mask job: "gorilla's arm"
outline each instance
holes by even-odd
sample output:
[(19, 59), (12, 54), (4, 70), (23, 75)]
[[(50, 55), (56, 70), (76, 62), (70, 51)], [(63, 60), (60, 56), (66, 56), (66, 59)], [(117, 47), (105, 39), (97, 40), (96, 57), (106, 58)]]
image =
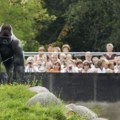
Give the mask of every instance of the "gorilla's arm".
[(12, 41), (13, 55), (14, 68), (15, 78), (16, 79), (20, 82), (22, 82), (24, 79), (24, 56), (22, 47), (19, 41), (20, 40), (14, 39)]

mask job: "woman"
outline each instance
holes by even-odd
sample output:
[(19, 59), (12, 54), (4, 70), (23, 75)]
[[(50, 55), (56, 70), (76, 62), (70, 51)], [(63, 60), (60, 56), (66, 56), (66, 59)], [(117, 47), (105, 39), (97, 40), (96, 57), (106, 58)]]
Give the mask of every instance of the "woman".
[(120, 73), (120, 59), (117, 64), (117, 68), (115, 69), (114, 70), (115, 73)]
[(92, 73), (91, 68), (91, 64), (86, 60), (84, 60), (83, 64), (83, 68), (82, 73)]
[(52, 72), (57, 73), (61, 72), (61, 66), (60, 62), (57, 62), (53, 64), (53, 68), (52, 69), (51, 68), (49, 72)]
[(97, 73), (106, 73), (107, 72), (106, 69), (108, 68), (108, 64), (105, 59), (100, 59), (97, 64)]
[(32, 57), (28, 57), (26, 63), (25, 68), (25, 72), (31, 72), (29, 73), (34, 72), (39, 72), (38, 68), (34, 65), (34, 58)]
[(40, 61), (41, 63), (41, 59), (44, 59), (45, 63), (47, 60), (47, 55), (43, 52), (45, 52), (45, 50), (44, 46), (41, 46), (41, 48), (40, 46), (38, 50), (39, 54), (35, 55), (34, 58), (34, 62), (38, 63), (38, 65)]
[(113, 49), (114, 47), (112, 43), (108, 43), (106, 46), (106, 50), (107, 50), (106, 54), (104, 54), (104, 57), (108, 60), (114, 61), (114, 59), (116, 55), (116, 54), (111, 53), (113, 52)]

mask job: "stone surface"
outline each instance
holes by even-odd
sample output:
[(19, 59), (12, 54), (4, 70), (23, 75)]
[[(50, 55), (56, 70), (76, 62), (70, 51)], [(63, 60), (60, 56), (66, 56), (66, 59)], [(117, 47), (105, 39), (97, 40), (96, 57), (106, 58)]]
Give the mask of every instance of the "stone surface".
[(95, 108), (99, 109), (100, 115), (100, 117), (105, 118), (109, 120), (120, 120), (120, 102), (119, 101), (117, 102), (96, 102), (98, 101), (94, 102), (86, 102), (78, 101), (80, 102), (76, 102), (76, 104), (85, 106), (91, 109), (95, 109)]
[(45, 92), (49, 92), (50, 91), (46, 88), (41, 86), (33, 86), (35, 87), (30, 87), (29, 90), (34, 92), (37, 93)]
[(92, 119), (95, 120), (109, 120), (105, 118), (94, 118), (96, 119)]
[(61, 102), (55, 95), (50, 92), (42, 92), (34, 96), (28, 100), (27, 105), (32, 106), (30, 105), (35, 105), (36, 103), (40, 103), (41, 106), (47, 106), (53, 104), (53, 105), (57, 105), (61, 104)]
[(92, 111), (86, 107), (80, 105), (70, 104), (65, 106), (67, 107), (69, 112), (73, 112), (77, 114), (78, 116), (86, 118), (86, 120), (92, 120), (96, 118), (97, 118), (97, 114)]

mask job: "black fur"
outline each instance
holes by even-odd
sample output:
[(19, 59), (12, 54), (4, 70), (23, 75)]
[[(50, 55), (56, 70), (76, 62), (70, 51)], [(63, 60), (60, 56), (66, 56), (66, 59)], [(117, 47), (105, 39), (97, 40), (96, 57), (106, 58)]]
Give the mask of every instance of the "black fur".
[(8, 75), (8, 83), (12, 83), (13, 81), (13, 79), (19, 81), (17, 82), (22, 82), (24, 79), (24, 59), (23, 50), (19, 41), (12, 33), (12, 29), (10, 25), (3, 25), (2, 27), (1, 25), (0, 38), (0, 49), (1, 63), (2, 61), (6, 69), (6, 71)]

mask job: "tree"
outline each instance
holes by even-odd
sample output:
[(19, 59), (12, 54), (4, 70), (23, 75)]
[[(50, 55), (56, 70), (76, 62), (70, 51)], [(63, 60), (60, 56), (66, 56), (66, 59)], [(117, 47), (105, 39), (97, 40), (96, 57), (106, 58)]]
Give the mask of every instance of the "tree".
[[(103, 51), (105, 47), (106, 43), (111, 42), (116, 45), (118, 45), (115, 43), (119, 40), (114, 40), (113, 38), (114, 34), (113, 29), (116, 28), (114, 29), (120, 28), (117, 26), (120, 26), (119, 21), (118, 23), (120, 15), (119, 16), (118, 12), (120, 8), (120, 5), (118, 0), (105, 0), (97, 1), (91, 0), (93, 1), (85, 0), (87, 1), (82, 0), (80, 2), (79, 0), (76, 4), (72, 4), (66, 14), (66, 20), (67, 22), (71, 27), (70, 35), (66, 36), (65, 41), (70, 41), (70, 44), (72, 44), (74, 50), (85, 51), (89, 50), (92, 51)], [(79, 48), (77, 47), (75, 46), (79, 46)], [(119, 36), (119, 35), (120, 34), (116, 35)], [(116, 21), (117, 23), (114, 22)], [(116, 50), (118, 50), (117, 48)]]
[[(62, 27), (61, 28), (54, 38), (54, 41), (58, 40), (59, 35), (63, 29), (65, 25), (67, 25), (69, 29), (68, 33), (62, 38), (61, 42), (70, 44), (72, 48), (72, 51), (88, 51), (86, 50), (95, 51), (104, 51), (106, 43), (111, 42), (115, 45), (116, 51), (120, 51), (119, 50), (120, 41), (119, 43), (120, 21), (119, 23), (120, 16), (119, 12), (120, 8), (120, 1), (118, 0), (71, 0), (64, 0), (60, 1), (56, 0), (55, 2), (52, 0), (45, 0), (45, 1), (47, 5), (46, 6), (48, 9), (50, 14), (55, 14), (57, 17), (57, 19), (62, 19), (63, 23), (58, 25)], [(51, 32), (51, 37), (59, 28), (56, 28), (56, 31), (53, 31), (53, 34)], [(58, 24), (59, 21), (57, 21), (54, 25), (54, 26)], [(46, 30), (46, 34), (49, 33), (49, 28), (47, 32)]]
[(38, 33), (38, 27), (39, 29), (39, 30), (46, 29), (48, 24), (55, 20), (56, 17), (48, 14), (47, 9), (43, 8), (43, 1), (41, 0), (9, 0), (11, 1), (5, 0), (1, 0), (0, 9), (0, 23), (8, 23), (12, 25), (15, 35), (22, 41), (23, 45), (25, 51), (34, 51), (38, 49), (39, 43), (35, 38), (36, 38), (36, 34)]

